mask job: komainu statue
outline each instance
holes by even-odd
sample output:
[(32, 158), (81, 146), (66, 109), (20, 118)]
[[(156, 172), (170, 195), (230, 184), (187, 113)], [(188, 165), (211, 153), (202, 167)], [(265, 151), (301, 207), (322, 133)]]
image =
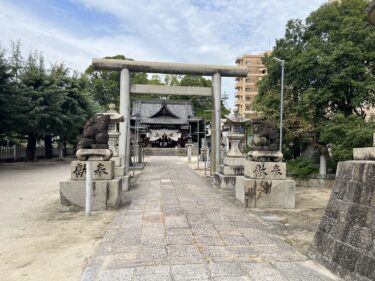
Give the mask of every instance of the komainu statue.
[(103, 114), (97, 114), (91, 118), (86, 122), (82, 136), (78, 144), (78, 149), (108, 149), (108, 141), (109, 139), (108, 132), (110, 121), (110, 116)]
[(252, 143), (252, 151), (249, 152), (248, 155), (249, 160), (254, 161), (259, 161), (278, 162), (282, 161), (283, 156), (279, 149), (279, 132), (277, 128), (271, 123), (261, 118), (253, 119), (252, 122), (254, 130), (254, 135)]
[(277, 151), (278, 147), (279, 133), (276, 127), (271, 123), (262, 119), (254, 119), (252, 122), (254, 128), (253, 149), (256, 151)]

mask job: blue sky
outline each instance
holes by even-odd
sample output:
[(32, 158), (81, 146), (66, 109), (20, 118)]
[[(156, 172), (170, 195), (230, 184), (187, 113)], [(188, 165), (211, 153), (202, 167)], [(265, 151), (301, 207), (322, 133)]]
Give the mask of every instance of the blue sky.
[[(195, 63), (226, 64), (233, 65), (236, 57), (248, 53), (257, 54), (265, 51), (274, 45), (275, 39), (282, 37), (288, 20), (294, 18), (304, 19), (310, 12), (318, 8), (325, 0), (168, 0), (18, 0), (0, 0), (1, 47), (8, 49), (10, 40), (21, 39), (25, 57), (29, 51), (35, 49), (41, 50), (49, 62), (63, 62), (73, 70), (83, 71), (90, 63), (92, 58), (122, 54), (137, 60), (150, 60)], [(234, 91), (234, 79), (224, 78), (222, 91), (230, 95), (229, 106), (233, 103)]]

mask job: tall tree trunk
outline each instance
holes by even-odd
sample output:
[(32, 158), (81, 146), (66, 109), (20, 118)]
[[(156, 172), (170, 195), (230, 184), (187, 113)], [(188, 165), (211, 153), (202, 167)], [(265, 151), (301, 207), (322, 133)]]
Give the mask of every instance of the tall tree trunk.
[(37, 138), (35, 134), (31, 133), (30, 135), (29, 133), (27, 140), (28, 140), (27, 145), (25, 156), (25, 161), (32, 161), (35, 159), (36, 145)]
[(51, 159), (53, 156), (52, 138), (52, 136), (48, 135), (47, 135), (44, 137), (45, 153), (45, 158), (47, 159)]
[(61, 156), (66, 157), (67, 157), (67, 145), (66, 141), (63, 141), (62, 146), (63, 155)]

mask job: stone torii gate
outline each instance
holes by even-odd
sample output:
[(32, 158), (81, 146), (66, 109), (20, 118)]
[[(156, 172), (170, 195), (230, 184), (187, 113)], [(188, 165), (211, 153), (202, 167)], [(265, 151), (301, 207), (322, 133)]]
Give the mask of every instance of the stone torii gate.
[[(162, 62), (140, 61), (109, 59), (93, 59), (92, 63), (94, 70), (105, 70), (120, 71), (120, 114), (124, 114), (125, 122), (120, 123), (119, 155), (121, 160), (121, 165), (125, 166), (126, 175), (129, 171), (130, 135), (130, 93), (139, 94), (180, 95), (205, 96), (212, 96), (213, 100), (212, 125), (211, 144), (211, 171), (219, 173), (220, 157), (221, 119), (221, 77), (246, 77), (248, 72), (248, 67), (198, 64), (187, 64)], [(212, 88), (200, 87), (183, 87), (131, 84), (130, 73), (132, 72), (155, 73), (185, 75), (195, 75), (212, 76)]]

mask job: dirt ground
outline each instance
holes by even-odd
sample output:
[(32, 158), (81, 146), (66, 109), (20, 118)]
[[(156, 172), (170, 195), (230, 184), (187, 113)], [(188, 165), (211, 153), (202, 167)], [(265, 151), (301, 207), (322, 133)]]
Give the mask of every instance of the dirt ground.
[(60, 212), (59, 195), (59, 181), (70, 177), (70, 161), (52, 161), (39, 161), (31, 163), (12, 163), (0, 164), (0, 239), (1, 243), (0, 250), (0, 281), (26, 281), (57, 280), (62, 281), (79, 280), (88, 259), (93, 253), (96, 245), (103, 236), (107, 225), (112, 221), (115, 211), (96, 212), (91, 216), (86, 218), (83, 212), (76, 213)]
[[(296, 208), (291, 210), (285, 209), (248, 209), (249, 212), (259, 217), (269, 225), (275, 232), (284, 237), (286, 241), (300, 252), (306, 255), (307, 254), (312, 242), (316, 231), (324, 212), (332, 189), (326, 188), (296, 187)], [(199, 175), (204, 176), (204, 163), (201, 162), (198, 170), (197, 158), (193, 157), (189, 166), (195, 170)], [(228, 191), (228, 196), (234, 200), (234, 191)], [(209, 175), (209, 170), (207, 169), (206, 174)], [(187, 164), (187, 157), (185, 161)]]
[(332, 189), (324, 188), (309, 188), (297, 187), (296, 192), (296, 208), (291, 210), (283, 209), (265, 209), (267, 210), (256, 209), (248, 210), (263, 219), (268, 224), (279, 234), (285, 238), (288, 243), (294, 247), (300, 252), (306, 255), (312, 243), (314, 236), (325, 210)]

